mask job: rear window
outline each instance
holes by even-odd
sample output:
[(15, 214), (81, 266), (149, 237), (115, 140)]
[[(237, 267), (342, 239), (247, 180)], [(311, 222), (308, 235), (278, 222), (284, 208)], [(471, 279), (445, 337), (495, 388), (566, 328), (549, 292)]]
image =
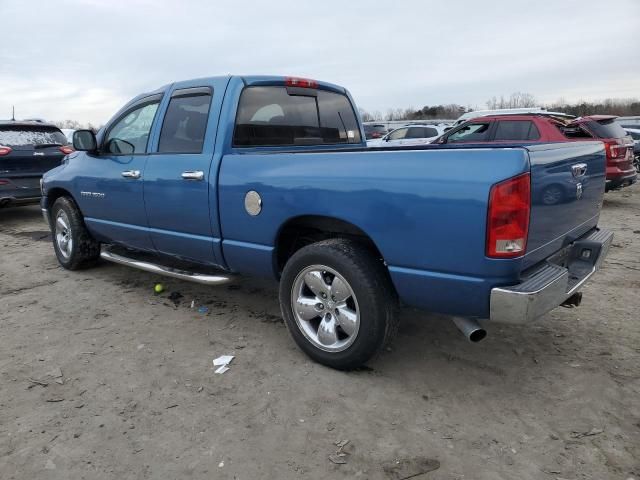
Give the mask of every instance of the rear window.
[(239, 104), (234, 135), (234, 146), (279, 146), (337, 144), (346, 143), (361, 143), (361, 138), (358, 122), (350, 102), (345, 95), (321, 90), (310, 90), (309, 93), (318, 96), (306, 96), (296, 89), (294, 94), (289, 94), (286, 87), (269, 86), (267, 87), (247, 87), (242, 93)]
[(14, 148), (27, 148), (36, 145), (52, 144), (67, 145), (68, 141), (64, 134), (58, 129), (54, 127), (34, 126), (2, 125), (0, 128), (0, 145), (8, 146)]
[(498, 121), (497, 124), (494, 140), (501, 141), (530, 141), (539, 139), (540, 135), (538, 130), (534, 123), (530, 121), (522, 120), (524, 121)]
[(609, 120), (593, 121), (587, 122), (587, 128), (595, 134), (599, 138), (621, 138), (627, 136), (627, 134), (623, 127), (613, 119)]

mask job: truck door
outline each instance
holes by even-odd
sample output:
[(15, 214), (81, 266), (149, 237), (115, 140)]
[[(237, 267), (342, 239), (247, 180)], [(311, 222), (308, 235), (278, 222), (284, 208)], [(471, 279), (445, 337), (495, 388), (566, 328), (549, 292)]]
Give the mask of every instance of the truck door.
[(77, 178), (77, 200), (92, 232), (109, 240), (116, 240), (128, 247), (145, 250), (154, 250), (147, 228), (147, 221), (143, 198), (143, 181), (145, 165), (147, 158), (147, 146), (150, 133), (162, 95), (153, 95), (140, 100), (125, 111), (109, 126), (103, 140), (99, 155), (86, 155), (86, 162), (91, 163), (83, 168), (83, 175)]
[(144, 185), (144, 200), (153, 244), (158, 252), (187, 260), (216, 265), (222, 264), (216, 255), (220, 242), (217, 206), (217, 166), (212, 168), (220, 107), (228, 79), (221, 79), (175, 83), (163, 108), (163, 116), (153, 140), (154, 148), (146, 166)]

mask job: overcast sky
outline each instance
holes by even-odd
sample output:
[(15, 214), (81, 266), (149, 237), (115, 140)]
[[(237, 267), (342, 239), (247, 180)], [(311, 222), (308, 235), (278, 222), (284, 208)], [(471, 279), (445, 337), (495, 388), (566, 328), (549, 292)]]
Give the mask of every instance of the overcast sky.
[(173, 81), (219, 74), (272, 74), (307, 76), (347, 86), (359, 106), (369, 111), (449, 103), (483, 107), (488, 98), (517, 91), (530, 92), (543, 104), (562, 98), (568, 101), (640, 97), (640, 0), (458, 0), (452, 1), (266, 0), (181, 0), (0, 0), (1, 37), (0, 46), (0, 118), (8, 118), (15, 103), (17, 118), (43, 117), (49, 120), (75, 119), (84, 122), (103, 123), (132, 96)]

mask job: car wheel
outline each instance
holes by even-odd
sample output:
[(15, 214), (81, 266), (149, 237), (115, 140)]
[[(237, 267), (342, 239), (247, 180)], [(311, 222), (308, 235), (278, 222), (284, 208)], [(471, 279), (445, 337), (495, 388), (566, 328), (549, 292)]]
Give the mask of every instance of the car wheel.
[(300, 249), (288, 261), (283, 269), (280, 287), (280, 305), (286, 325), (294, 340), (303, 351), (317, 362), (336, 369), (347, 370), (359, 367), (382, 350), (393, 339), (398, 327), (397, 299), (387, 271), (382, 262), (364, 246), (346, 239), (331, 239), (311, 244)]
[(554, 205), (559, 203), (563, 200), (564, 194), (562, 188), (556, 185), (552, 185), (545, 188), (542, 194), (542, 203), (545, 205)]
[(93, 239), (86, 228), (81, 214), (75, 203), (70, 198), (60, 197), (55, 202), (51, 210), (52, 233), (54, 249), (59, 262), (65, 269), (74, 270), (94, 265), (100, 256), (100, 244)]

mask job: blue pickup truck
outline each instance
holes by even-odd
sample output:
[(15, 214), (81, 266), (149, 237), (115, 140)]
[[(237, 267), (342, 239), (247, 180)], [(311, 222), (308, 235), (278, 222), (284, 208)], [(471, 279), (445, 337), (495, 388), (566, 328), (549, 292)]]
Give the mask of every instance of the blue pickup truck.
[[(487, 334), (478, 321), (527, 323), (560, 305), (578, 305), (581, 285), (602, 265), (613, 235), (597, 226), (605, 185), (605, 152), (601, 142), (575, 142), (533, 145), (405, 147), (378, 149), (366, 148), (364, 131), (350, 94), (342, 87), (314, 80), (272, 76), (226, 76), (178, 82), (136, 97), (118, 112), (96, 136), (90, 130), (75, 132), (74, 149), (61, 165), (43, 176), (41, 209), (52, 230), (54, 251), (62, 267), (73, 270), (93, 265), (101, 259), (212, 286), (231, 281), (235, 275), (272, 276), (280, 281), (279, 299), (285, 323), (298, 346), (318, 362), (339, 369), (357, 368), (385, 347), (397, 329), (397, 307), (407, 305), (450, 315), (471, 341), (479, 341)], [(544, 205), (540, 193), (549, 182), (563, 182), (572, 195), (553, 205)]]

